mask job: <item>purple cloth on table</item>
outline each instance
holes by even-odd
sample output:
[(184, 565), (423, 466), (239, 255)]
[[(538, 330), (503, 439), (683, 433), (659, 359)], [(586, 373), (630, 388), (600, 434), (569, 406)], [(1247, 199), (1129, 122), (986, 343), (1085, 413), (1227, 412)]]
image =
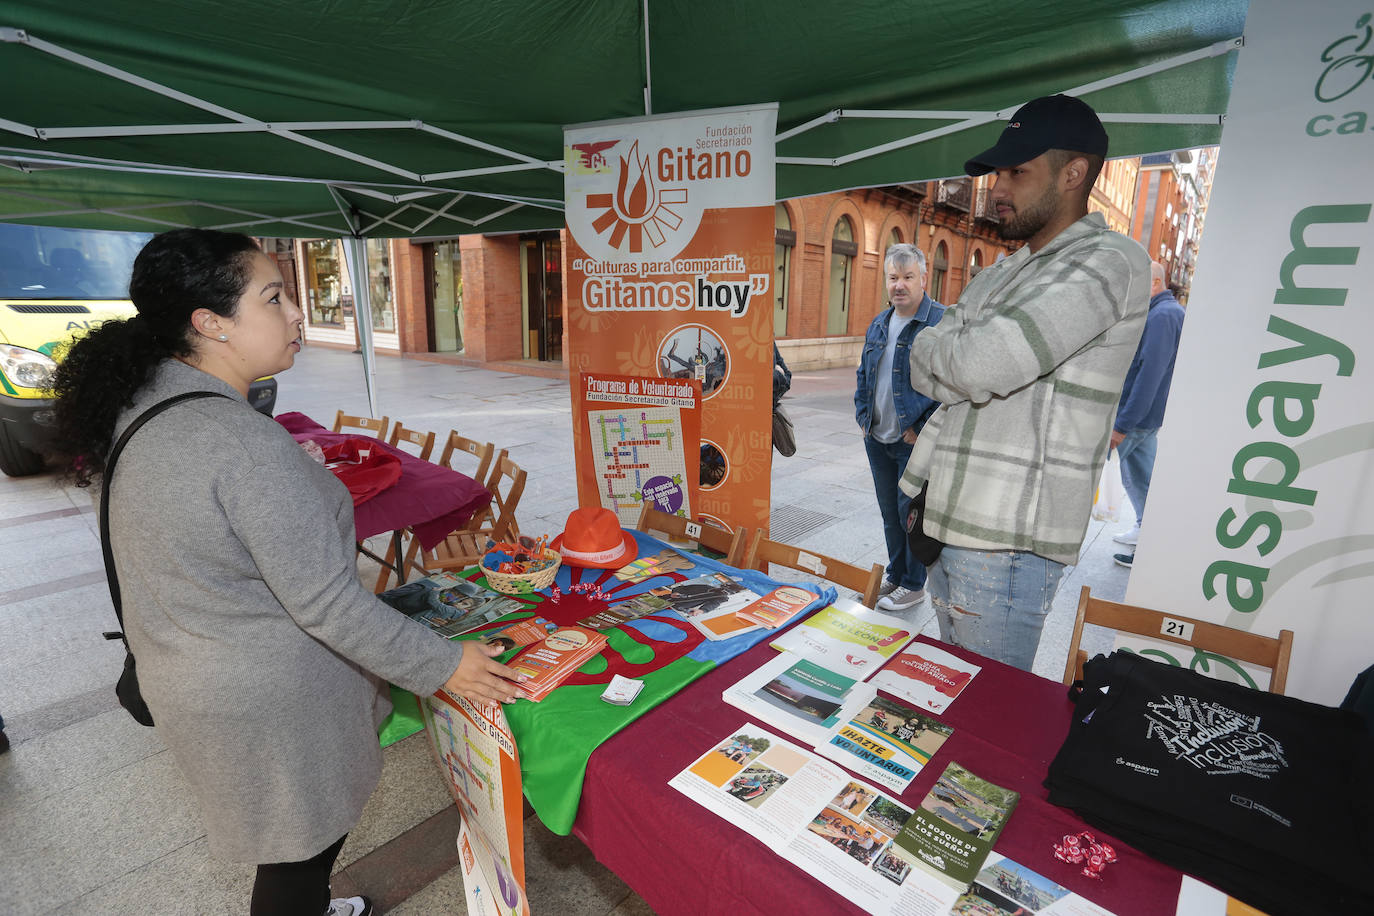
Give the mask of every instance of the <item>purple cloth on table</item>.
[[(400, 458), (403, 474), (398, 482), (355, 508), (355, 528), (359, 540), (408, 527), (412, 529), (424, 549), (429, 550), (444, 540), (449, 533), (461, 527), (477, 512), (490, 503), (491, 494), (484, 486), (468, 476), (417, 457), (380, 441), (381, 448)], [(274, 418), (299, 442), (313, 439), (322, 447), (346, 440), (357, 433), (334, 433), (300, 412), (288, 412)]]
[[(863, 911), (826, 885), (824, 876), (814, 876), (773, 852), (756, 839), (668, 786), (668, 781), (751, 717), (721, 699), (722, 690), (778, 654), (766, 642), (698, 680), (603, 743), (589, 758), (574, 833), (661, 916), (695, 916), (700, 913), (777, 914), (788, 916), (861, 916)], [(956, 760), (982, 778), (1022, 793), (1020, 800), (994, 849), (1120, 916), (1147, 916), (1173, 910), (1180, 888), (1180, 872), (1095, 829), (1098, 838), (1112, 842), (1119, 857), (1098, 882), (1081, 875), (1081, 867), (1055, 860), (1052, 844), (1088, 828), (1071, 810), (1051, 805), (1041, 781), (1067, 733), (1073, 708), (1064, 686), (961, 649), (919, 637), (983, 668), (940, 718), (955, 731), (899, 799), (914, 809), (950, 761)]]

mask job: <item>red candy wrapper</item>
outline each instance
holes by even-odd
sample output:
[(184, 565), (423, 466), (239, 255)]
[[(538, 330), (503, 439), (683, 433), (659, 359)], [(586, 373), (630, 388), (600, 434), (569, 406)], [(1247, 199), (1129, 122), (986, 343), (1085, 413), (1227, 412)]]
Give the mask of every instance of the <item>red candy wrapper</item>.
[(1060, 843), (1053, 844), (1054, 856), (1061, 861), (1071, 864), (1086, 863), (1080, 872), (1085, 876), (1099, 881), (1106, 865), (1117, 862), (1117, 857), (1113, 848), (1107, 843), (1099, 844), (1093, 834), (1086, 831), (1076, 835), (1065, 835)]

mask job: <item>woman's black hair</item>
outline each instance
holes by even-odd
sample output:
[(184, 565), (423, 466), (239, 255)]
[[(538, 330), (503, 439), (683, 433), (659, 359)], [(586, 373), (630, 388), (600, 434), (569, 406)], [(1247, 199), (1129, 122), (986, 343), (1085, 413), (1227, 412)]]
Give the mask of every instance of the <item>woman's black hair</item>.
[(251, 254), (260, 250), (251, 238), (238, 234), (192, 228), (171, 230), (153, 237), (135, 258), (128, 290), (138, 315), (127, 320), (106, 322), (75, 342), (60, 359), (54, 382), (56, 425), (54, 449), (77, 486), (86, 487), (102, 474), (118, 415), (132, 404), (136, 394), (150, 379), (155, 367), (166, 358), (191, 356), (196, 350), (190, 316), (201, 307), (232, 319), (251, 275)]

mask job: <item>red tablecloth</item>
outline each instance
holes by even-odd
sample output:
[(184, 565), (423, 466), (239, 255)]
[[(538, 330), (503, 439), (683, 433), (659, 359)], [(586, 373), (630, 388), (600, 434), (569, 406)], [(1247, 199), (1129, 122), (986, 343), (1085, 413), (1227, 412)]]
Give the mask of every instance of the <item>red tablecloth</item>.
[[(590, 758), (574, 833), (661, 916), (709, 913), (829, 916), (863, 912), (751, 836), (671, 788), (667, 782), (749, 717), (720, 698), (723, 690), (772, 657), (776, 652), (766, 642), (694, 683), (602, 744)], [(900, 798), (915, 808), (950, 760), (957, 760), (981, 777), (1021, 793), (1021, 800), (995, 846), (997, 851), (1121, 916), (1173, 913), (1181, 882), (1180, 873), (1099, 832), (1114, 843), (1120, 858), (1098, 882), (1080, 875), (1078, 867), (1054, 859), (1051, 846), (1065, 835), (1091, 829), (1069, 811), (1049, 804), (1041, 782), (1067, 731), (1073, 707), (1061, 685), (942, 643), (946, 650), (979, 664), (983, 669), (940, 718), (955, 732)]]
[[(428, 550), (442, 542), (446, 535), (462, 526), (478, 511), (490, 503), (491, 495), (484, 485), (461, 473), (421, 459), (402, 450), (379, 442), (381, 448), (399, 457), (402, 464), (402, 474), (397, 483), (355, 507), (355, 526), (358, 540), (408, 527), (414, 531), (424, 549)], [(275, 419), (299, 442), (313, 439), (323, 447), (340, 442), (357, 434), (334, 433), (303, 414), (292, 412), (278, 415)]]

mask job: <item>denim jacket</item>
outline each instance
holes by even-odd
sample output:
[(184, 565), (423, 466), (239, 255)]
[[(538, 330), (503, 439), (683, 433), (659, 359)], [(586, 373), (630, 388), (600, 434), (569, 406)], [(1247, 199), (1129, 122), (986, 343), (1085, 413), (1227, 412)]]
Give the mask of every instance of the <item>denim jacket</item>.
[[(939, 406), (938, 402), (914, 390), (910, 383), (909, 347), (915, 335), (920, 329), (938, 324), (947, 308), (926, 294), (917, 308), (914, 319), (900, 333), (893, 361), (893, 386), (899, 423), (903, 430), (914, 428), (918, 433)], [(856, 419), (866, 435), (870, 434), (874, 417), (873, 400), (876, 385), (874, 376), (887, 343), (888, 325), (893, 310), (890, 306), (874, 318), (868, 329), (858, 370), (855, 398)]]

